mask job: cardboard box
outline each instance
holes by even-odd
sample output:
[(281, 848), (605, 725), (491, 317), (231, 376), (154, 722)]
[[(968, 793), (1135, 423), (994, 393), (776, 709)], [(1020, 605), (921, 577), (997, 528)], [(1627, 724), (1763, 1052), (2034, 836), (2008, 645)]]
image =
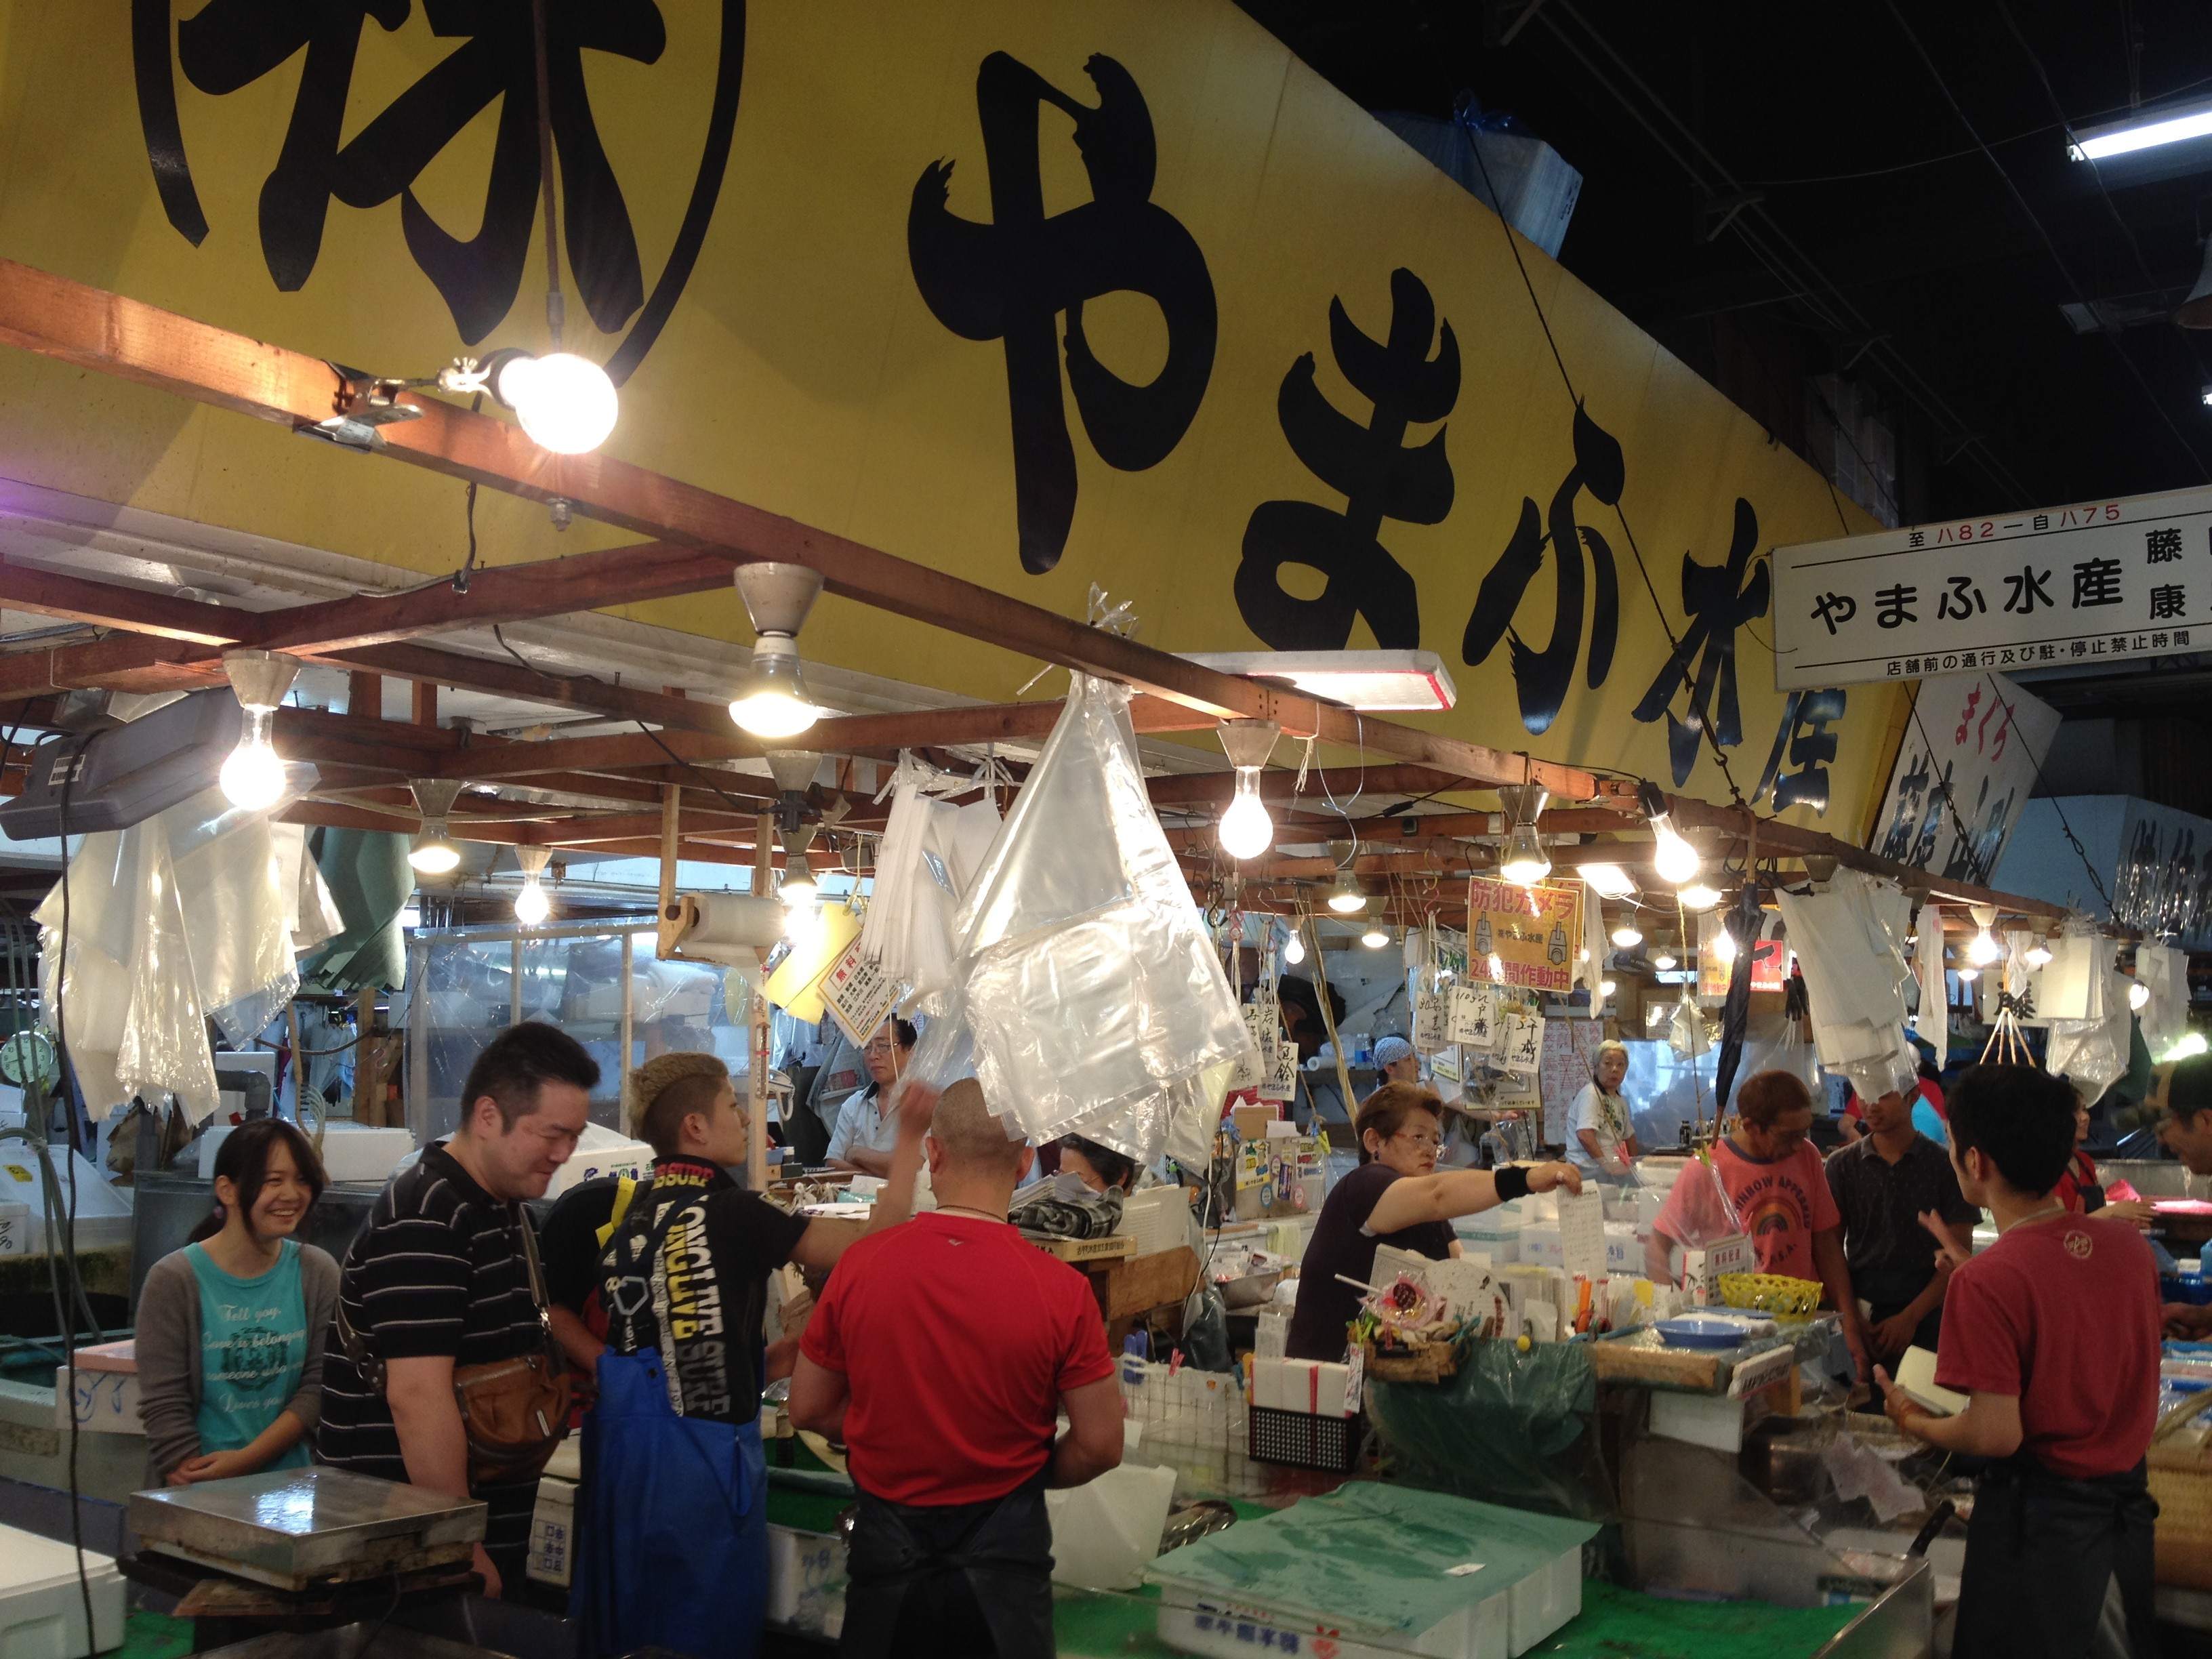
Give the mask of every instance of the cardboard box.
[(1280, 1121), (1279, 1107), (1273, 1103), (1240, 1104), (1232, 1108), (1232, 1116), (1239, 1138), (1247, 1143), (1264, 1140), (1269, 1134), (1268, 1124)]
[(1060, 1261), (1075, 1263), (1115, 1260), (1136, 1255), (1137, 1240), (1127, 1234), (1118, 1234), (1081, 1239), (1051, 1237), (1030, 1237), (1030, 1243)]

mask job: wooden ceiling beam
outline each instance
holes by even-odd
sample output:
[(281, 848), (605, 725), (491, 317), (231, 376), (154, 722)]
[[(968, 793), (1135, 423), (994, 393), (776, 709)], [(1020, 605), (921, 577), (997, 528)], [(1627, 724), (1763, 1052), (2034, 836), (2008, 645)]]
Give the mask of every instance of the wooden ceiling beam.
[[(409, 392), (401, 397), (420, 416), (376, 428), (377, 453), (538, 501), (563, 500), (586, 516), (684, 545), (722, 550), (735, 559), (798, 562), (821, 572), (829, 592), (1024, 655), (1133, 685), (1213, 717), (1274, 720), (1292, 735), (1313, 733), (1329, 744), (1436, 768), (1477, 785), (1540, 783), (1563, 801), (1620, 793), (1589, 773), (1358, 714), (1265, 682), (1229, 676), (951, 575), (603, 455), (562, 456), (538, 448), (515, 424)], [(343, 385), (323, 359), (260, 342), (11, 261), (0, 261), (0, 342), (301, 431), (355, 412), (362, 390)]]

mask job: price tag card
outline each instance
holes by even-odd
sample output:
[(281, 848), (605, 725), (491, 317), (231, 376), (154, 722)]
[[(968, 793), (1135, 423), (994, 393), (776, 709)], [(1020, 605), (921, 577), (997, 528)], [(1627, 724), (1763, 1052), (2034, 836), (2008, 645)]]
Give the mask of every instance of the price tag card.
[(863, 1045), (889, 1015), (896, 1000), (899, 987), (876, 960), (862, 955), (857, 935), (821, 982), (819, 991), (824, 1005), (854, 1045)]
[(1607, 1247), (1601, 1198), (1593, 1187), (1577, 1196), (1561, 1190), (1559, 1194), (1559, 1213), (1565, 1269), (1569, 1275), (1583, 1274), (1601, 1285), (1606, 1272)]
[(1267, 1081), (1259, 1087), (1261, 1098), (1283, 1102), (1293, 1100), (1296, 1097), (1298, 1060), (1296, 1047), (1286, 1041), (1277, 1043), (1273, 1064)]
[(1502, 1068), (1524, 1076), (1536, 1073), (1540, 1068), (1545, 1021), (1540, 1017), (1521, 1013), (1504, 1014), (1498, 1024), (1499, 1037), (1497, 1065)]
[(1264, 1070), (1272, 1073), (1276, 1052), (1280, 1046), (1282, 1035), (1279, 1004), (1263, 998), (1242, 1006), (1240, 1012)]
[(1422, 1054), (1434, 1054), (1449, 1046), (1449, 993), (1437, 990), (1424, 990), (1414, 994), (1412, 1043)]
[(1449, 1043), (1486, 1052), (1492, 1050), (1497, 1043), (1498, 1022), (1498, 994), (1494, 984), (1457, 984), (1450, 991), (1447, 1034)]

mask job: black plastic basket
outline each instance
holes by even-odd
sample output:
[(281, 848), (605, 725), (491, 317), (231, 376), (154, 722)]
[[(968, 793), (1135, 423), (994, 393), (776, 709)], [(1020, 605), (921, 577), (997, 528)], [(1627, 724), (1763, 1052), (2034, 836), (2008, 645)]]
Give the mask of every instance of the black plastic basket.
[(1352, 1471), (1363, 1438), (1364, 1417), (1322, 1415), (1279, 1408), (1254, 1407), (1249, 1409), (1249, 1455), (1251, 1460), (1331, 1474), (1347, 1474)]

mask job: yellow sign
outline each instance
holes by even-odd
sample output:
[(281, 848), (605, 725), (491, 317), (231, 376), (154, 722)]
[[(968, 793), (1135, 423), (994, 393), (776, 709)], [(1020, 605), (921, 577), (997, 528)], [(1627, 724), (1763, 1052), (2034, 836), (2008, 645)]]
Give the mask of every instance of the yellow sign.
[[(1724, 793), (1717, 750), (1747, 795), (1828, 804), (1828, 827), (1855, 830), (1879, 781), (1895, 686), (1777, 693), (1768, 549), (1876, 527), (1740, 410), (1539, 251), (1521, 252), (1579, 398), (1571, 401), (1498, 218), (1225, 0), (693, 0), (549, 1), (568, 347), (607, 362), (623, 386), (611, 453), (1079, 617), (1092, 582), (1134, 604), (1146, 641), (1174, 651), (1386, 645), (1437, 651), (1459, 684), (1460, 706), (1423, 720), (1453, 735)], [(11, 257), (233, 329), (389, 375), (426, 376), (459, 352), (545, 345), (529, 9), (6, 0), (0, 40), (1, 245)], [(27, 355), (0, 352), (0, 456), (27, 483), (431, 573), (462, 557), (462, 487)], [(809, 659), (995, 701), (1011, 698), (1035, 665), (830, 598), (805, 630)], [(623, 538), (593, 526), (557, 534), (538, 506), (485, 500), (477, 515), (489, 562), (539, 558)], [(634, 606), (647, 619), (736, 643), (750, 637), (733, 594)]]
[(1581, 882), (1542, 883), (1529, 886), (1476, 876), (1469, 878), (1469, 972), (1496, 982), (1566, 996), (1574, 990), (1583, 935), (1582, 906), (1584, 890)]

